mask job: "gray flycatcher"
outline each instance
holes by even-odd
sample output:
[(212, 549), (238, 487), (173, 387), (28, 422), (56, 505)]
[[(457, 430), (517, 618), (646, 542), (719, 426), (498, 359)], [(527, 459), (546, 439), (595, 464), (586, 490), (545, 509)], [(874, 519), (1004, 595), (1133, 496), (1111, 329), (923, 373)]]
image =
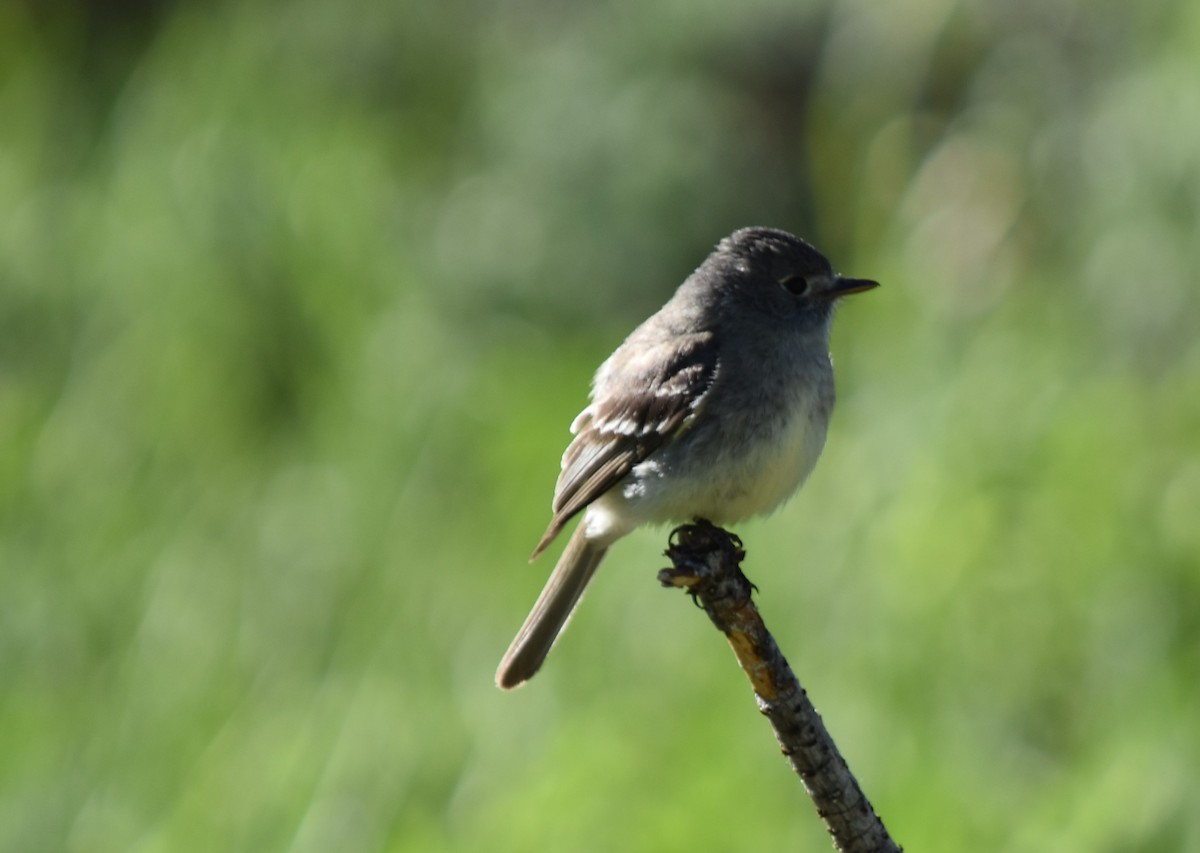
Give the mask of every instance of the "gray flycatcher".
[(828, 340), (833, 310), (838, 298), (877, 287), (877, 282), (835, 275), (828, 260), (810, 244), (782, 230), (758, 227), (739, 230), (724, 239), (658, 312), (642, 323), (596, 371), (590, 403), (570, 425), (575, 437), (563, 455), (552, 506), (553, 518), (530, 560), (537, 558), (575, 514), (584, 514), (529, 615), (498, 667), (496, 684), (510, 690), (536, 674), (611, 544), (641, 525), (704, 519), (723, 526), (775, 510), (798, 489), (813, 469), (822, 450), (835, 394)]

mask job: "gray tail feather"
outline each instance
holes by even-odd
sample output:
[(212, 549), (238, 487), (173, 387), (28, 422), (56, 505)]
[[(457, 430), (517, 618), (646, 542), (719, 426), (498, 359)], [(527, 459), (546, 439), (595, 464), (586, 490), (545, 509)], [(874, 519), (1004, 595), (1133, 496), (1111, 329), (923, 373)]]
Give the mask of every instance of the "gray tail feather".
[(496, 673), (496, 685), (508, 691), (530, 679), (540, 668), (554, 643), (574, 610), (607, 550), (607, 546), (588, 541), (584, 534), (584, 524), (578, 525), (531, 611), (503, 658)]

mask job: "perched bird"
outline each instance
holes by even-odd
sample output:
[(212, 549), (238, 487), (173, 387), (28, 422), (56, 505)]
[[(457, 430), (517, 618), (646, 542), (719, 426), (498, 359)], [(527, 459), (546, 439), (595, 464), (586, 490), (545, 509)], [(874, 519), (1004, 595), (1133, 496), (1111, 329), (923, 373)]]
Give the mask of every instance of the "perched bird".
[(511, 690), (537, 673), (611, 544), (641, 525), (704, 519), (723, 526), (772, 511), (788, 499), (810, 475), (822, 450), (835, 394), (828, 338), (834, 306), (841, 297), (877, 287), (877, 282), (839, 276), (816, 248), (783, 230), (758, 227), (741, 229), (724, 238), (660, 310), (636, 328), (596, 372), (589, 404), (570, 426), (575, 437), (563, 455), (552, 506), (554, 516), (530, 559), (538, 557), (576, 514), (583, 514), (553, 572), (497, 670), (497, 686)]

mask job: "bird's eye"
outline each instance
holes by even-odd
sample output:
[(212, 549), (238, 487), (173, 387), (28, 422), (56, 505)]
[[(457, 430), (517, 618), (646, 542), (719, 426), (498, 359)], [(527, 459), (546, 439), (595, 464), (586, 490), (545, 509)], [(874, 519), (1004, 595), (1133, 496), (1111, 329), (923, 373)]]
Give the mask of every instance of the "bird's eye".
[(798, 274), (790, 274), (780, 279), (780, 284), (791, 293), (796, 296), (804, 296), (809, 290), (810, 286), (808, 281), (805, 276)]

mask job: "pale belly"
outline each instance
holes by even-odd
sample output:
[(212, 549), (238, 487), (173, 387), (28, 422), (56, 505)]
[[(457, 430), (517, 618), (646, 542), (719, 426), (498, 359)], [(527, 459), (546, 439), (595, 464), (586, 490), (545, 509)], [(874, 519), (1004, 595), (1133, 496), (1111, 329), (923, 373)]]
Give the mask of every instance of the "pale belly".
[(698, 517), (723, 525), (771, 512), (793, 495), (813, 470), (825, 443), (827, 418), (800, 411), (768, 437), (759, 435), (750, 446), (731, 447), (729, 440), (690, 446), (685, 453), (665, 451), (637, 465), (623, 484), (602, 496), (588, 509), (588, 526), (596, 532), (619, 536), (639, 525), (689, 521)]

